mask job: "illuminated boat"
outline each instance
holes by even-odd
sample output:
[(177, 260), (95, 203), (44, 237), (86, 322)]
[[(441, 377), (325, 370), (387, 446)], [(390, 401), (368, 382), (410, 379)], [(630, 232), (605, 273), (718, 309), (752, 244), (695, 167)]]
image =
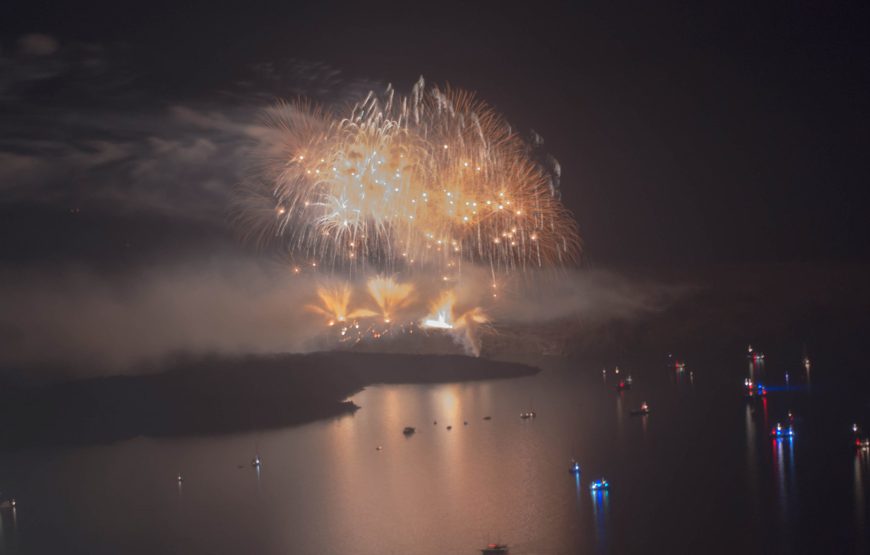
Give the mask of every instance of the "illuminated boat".
[(253, 460), (252, 459), (251, 465), (254, 467), (259, 468), (262, 464), (258, 454), (257, 454)]
[(597, 480), (593, 481), (590, 485), (590, 490), (594, 492), (605, 491), (609, 490), (609, 483), (606, 479), (602, 479)]
[(413, 427), (408, 426), (403, 429), (403, 434), (407, 435), (411, 435), (415, 433), (416, 429)]
[(765, 356), (763, 352), (754, 350), (750, 344), (747, 350), (747, 357), (754, 362), (760, 362), (764, 360)]
[(784, 427), (781, 423), (777, 423), (773, 429), (771, 430), (770, 437), (776, 439), (788, 439), (794, 437), (794, 431), (791, 425)]
[(855, 438), (855, 447), (862, 451), (870, 451), (870, 438)]
[(631, 415), (636, 416), (644, 416), (649, 414), (649, 408), (647, 403), (643, 402), (640, 407), (639, 409), (633, 410), (631, 411)]
[(677, 360), (674, 366), (676, 371), (683, 371), (685, 368), (685, 362)]
[(756, 393), (761, 396), (765, 396), (767, 395), (767, 391), (766, 387), (762, 384), (758, 382), (756, 389)]
[(520, 413), (520, 418), (523, 419), (531, 419), (536, 417), (536, 413), (533, 411), (526, 411)]
[(16, 506), (16, 500), (13, 498), (9, 499), (5, 499), (1, 501), (0, 502), (0, 509), (14, 509)]
[(494, 543), (490, 543), (485, 547), (481, 549), (482, 555), (500, 555), (509, 553), (509, 547), (505, 544)]
[(626, 380), (622, 379), (617, 383), (616, 387), (617, 391), (621, 391), (626, 390), (631, 388), (631, 383)]
[(179, 484), (183, 482), (183, 477), (181, 473), (180, 472), (177, 476), (177, 481)]
[(581, 473), (581, 469), (579, 464), (576, 460), (572, 460), (571, 464), (569, 468), (569, 472), (573, 474), (578, 475)]

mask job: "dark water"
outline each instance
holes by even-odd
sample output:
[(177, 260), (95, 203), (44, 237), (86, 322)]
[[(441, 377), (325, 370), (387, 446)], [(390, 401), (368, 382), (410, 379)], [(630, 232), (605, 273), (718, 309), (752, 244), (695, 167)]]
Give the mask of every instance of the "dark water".
[[(292, 428), (244, 435), (171, 439), (136, 439), (109, 446), (27, 450), (3, 454), (0, 487), (18, 498), (16, 510), (3, 509), (0, 540), (6, 553), (127, 553), (472, 554), (489, 540), (510, 543), (512, 553), (868, 553), (870, 460), (852, 447), (849, 426), (862, 409), (860, 394), (828, 378), (834, 370), (817, 361), (808, 384), (796, 352), (792, 362), (752, 370), (773, 387), (766, 400), (744, 400), (742, 381), (751, 369), (739, 352), (730, 360), (690, 364), (682, 375), (664, 366), (665, 359), (622, 363), (622, 371), (634, 375), (634, 389), (617, 395), (613, 374), (604, 379), (600, 365), (559, 359), (537, 361), (546, 371), (531, 378), (439, 385), (373, 386), (353, 398), (363, 408), (353, 416)], [(771, 441), (768, 430), (790, 410), (798, 415), (793, 441)], [(613, 486), (609, 494), (591, 495), (589, 480), (605, 476)], [(583, 466), (579, 481), (567, 471), (572, 456)], [(651, 405), (649, 417), (629, 416), (645, 400)], [(530, 407), (538, 413), (534, 420), (522, 421), (517, 414)], [(259, 472), (249, 465), (256, 450), (265, 462)], [(401, 434), (406, 424), (418, 427), (411, 438)]]

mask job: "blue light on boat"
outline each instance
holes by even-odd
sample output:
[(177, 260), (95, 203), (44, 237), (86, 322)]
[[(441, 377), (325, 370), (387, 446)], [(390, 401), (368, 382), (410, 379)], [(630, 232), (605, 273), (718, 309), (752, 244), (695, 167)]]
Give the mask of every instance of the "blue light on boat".
[(778, 439), (783, 439), (792, 438), (794, 435), (794, 431), (792, 426), (790, 425), (787, 427), (783, 427), (781, 423), (777, 423), (775, 427), (771, 430), (770, 437)]
[(602, 491), (609, 490), (609, 483), (604, 479), (594, 480), (590, 485), (590, 489), (593, 491)]

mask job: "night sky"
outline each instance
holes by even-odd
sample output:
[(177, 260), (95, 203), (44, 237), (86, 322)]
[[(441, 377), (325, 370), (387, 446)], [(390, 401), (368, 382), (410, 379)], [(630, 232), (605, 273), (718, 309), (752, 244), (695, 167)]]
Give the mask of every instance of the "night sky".
[(689, 272), (726, 266), (751, 268), (774, 263), (852, 268), (867, 263), (869, 231), (864, 206), (870, 104), (865, 13), (846, 3), (722, 4), (716, 7), (654, 3), (588, 5), (577, 3), (405, 3), (394, 5), (273, 2), (217, 7), (209, 3), (160, 6), (29, 1), (7, 6), (0, 23), (0, 259), (7, 284), (16, 276), (79, 270), (100, 275), (151, 270), (169, 262), (252, 256), (227, 223), (227, 200), (245, 170), (247, 147), (240, 131), (274, 100), (304, 95), (325, 103), (342, 102), (390, 82), (406, 92), (418, 77), (477, 91), (521, 131), (535, 130), (562, 165), (561, 197), (577, 217), (584, 242), (583, 266), (651, 274), (683, 267)]
[[(563, 165), (563, 198), (578, 216), (590, 262), (659, 265), (774, 260), (822, 262), (834, 259), (861, 260), (867, 255), (861, 193), (866, 182), (863, 157), (868, 138), (868, 66), (863, 14), (842, 4), (795, 3), (764, 7), (731, 3), (721, 7), (648, 5), (579, 8), (576, 3), (511, 5), (501, 2), (462, 7), (443, 3), (380, 7), (366, 3), (277, 3), (216, 8), (207, 4), (160, 9), (149, 3), (130, 8), (111, 4), (86, 7), (29, 1), (16, 8), (17, 17), (3, 17), (4, 121), (18, 114), (8, 90), (21, 56), (16, 40), (29, 33), (44, 33), (57, 39), (59, 64), (81, 63), (84, 54), (69, 52), (85, 43), (99, 48), (106, 66), (98, 80), (122, 79), (123, 99), (108, 81), (102, 96), (91, 90), (68, 91), (72, 74), (12, 87), (32, 108), (61, 109), (58, 98), (101, 112), (108, 101), (118, 112), (140, 113), (192, 98), (212, 100), (238, 80), (252, 79), (252, 66), (267, 63), (284, 72), (291, 63), (335, 70), (336, 83), (391, 83), (406, 90), (418, 76), (478, 91), (521, 129), (535, 129)], [(253, 80), (249, 98), (237, 90), (239, 104), (257, 95), (293, 96), (297, 83), (258, 89)], [(4, 123), (3, 151), (15, 150), (16, 131)], [(4, 214), (12, 203), (6, 194)]]

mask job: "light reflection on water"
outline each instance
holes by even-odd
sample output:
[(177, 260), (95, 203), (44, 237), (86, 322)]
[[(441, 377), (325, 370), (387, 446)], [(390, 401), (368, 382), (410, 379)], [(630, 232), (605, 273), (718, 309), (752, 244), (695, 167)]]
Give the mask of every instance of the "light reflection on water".
[(870, 467), (870, 453), (868, 450), (858, 449), (855, 454), (853, 465), (853, 487), (854, 495), (856, 532), (855, 553), (867, 553), (867, 502), (866, 497), (868, 470)]
[[(507, 541), (515, 553), (634, 553), (649, 545), (671, 552), (699, 552), (698, 546), (711, 545), (734, 552), (764, 552), (764, 538), (800, 535), (801, 500), (815, 494), (808, 507), (831, 494), (811, 477), (801, 480), (805, 457), (830, 458), (828, 452), (795, 451), (796, 441), (772, 442), (768, 452), (769, 414), (781, 418), (776, 395), (744, 401), (740, 376), (720, 380), (706, 372), (693, 388), (672, 375), (673, 369), (633, 370), (634, 388), (618, 394), (611, 383), (572, 361), (548, 361), (551, 370), (535, 377), (457, 384), (371, 386), (353, 398), (362, 408), (353, 415), (294, 428), (228, 436), (167, 439), (140, 438), (110, 446), (73, 448), (49, 454), (36, 449), (6, 459), (0, 477), (11, 475), (26, 518), (3, 510), (0, 533), (7, 552), (17, 552), (14, 541), (34, 548), (23, 552), (56, 552), (69, 545), (87, 545), (90, 553), (298, 553), (419, 554), (472, 553), (489, 541)], [(854, 522), (860, 538), (865, 538), (867, 461), (856, 456), (852, 479), (845, 488), (855, 505), (831, 507), (831, 518)], [(615, 489), (609, 492), (589, 493), (588, 476), (606, 476)], [(647, 400), (654, 410), (648, 417), (630, 418), (627, 412)], [(534, 398), (537, 418), (521, 421), (519, 412), (528, 408)], [(585, 474), (570, 475), (566, 461), (578, 459)], [(262, 469), (249, 465), (255, 451), (264, 459)], [(418, 428), (410, 438), (401, 433), (405, 425)], [(46, 525), (57, 532), (53, 539), (40, 532)], [(747, 495), (753, 509), (742, 512)], [(184, 485), (175, 478), (183, 469)]]
[(598, 553), (606, 553), (609, 551), (608, 532), (609, 492), (607, 490), (590, 491), (592, 501), (596, 535), (596, 545)]

